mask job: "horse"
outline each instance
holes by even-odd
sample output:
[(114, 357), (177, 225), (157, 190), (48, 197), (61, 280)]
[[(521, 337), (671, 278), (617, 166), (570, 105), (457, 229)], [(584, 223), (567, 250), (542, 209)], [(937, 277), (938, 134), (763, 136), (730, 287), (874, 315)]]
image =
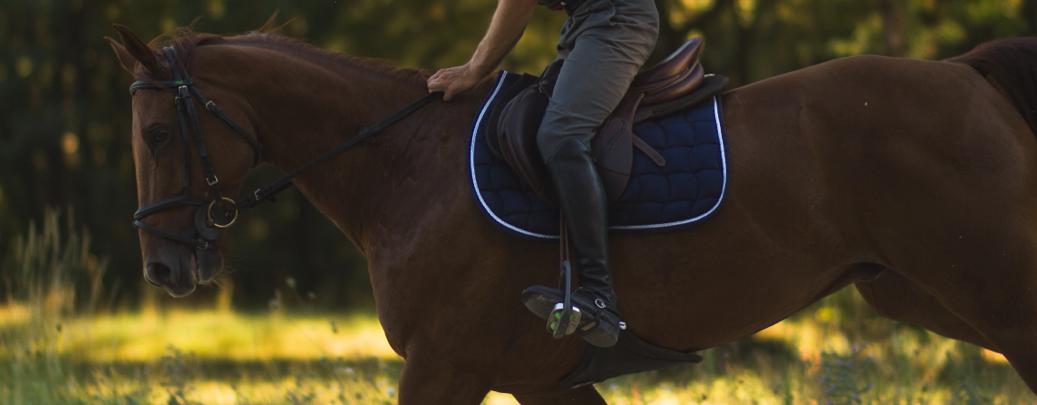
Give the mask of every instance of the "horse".
[[(647, 234), (615, 234), (610, 241), (619, 305), (629, 329), (652, 344), (684, 352), (708, 349), (758, 332), (851, 283), (880, 315), (1002, 353), (1030, 388), (1037, 391), (1037, 227), (1037, 144), (1033, 112), (1037, 97), (1037, 37), (996, 40), (948, 61), (929, 61), (870, 56), (837, 59), (730, 90), (721, 95), (730, 177), (726, 199), (709, 220), (691, 228)], [(518, 238), (491, 225), (474, 205), (465, 164), (469, 129), (491, 84), (489, 79), (450, 102), (434, 101), (379, 133), (375, 143), (362, 143), (293, 178), (294, 185), (366, 255), (380, 323), (393, 350), (405, 359), (399, 383), (399, 404), (479, 404), (490, 390), (511, 393), (522, 405), (605, 403), (592, 385), (571, 389), (556, 384), (582, 361), (584, 341), (574, 336), (555, 341), (518, 298), (525, 287), (557, 281), (557, 246)], [(147, 206), (181, 194), (230, 212), (222, 196), (239, 196), (245, 176), (257, 162), (292, 172), (428, 92), (422, 71), (336, 53), (261, 30), (227, 38), (180, 28), (167, 38), (198, 89), (263, 146), (258, 149), (216, 114), (196, 114), (208, 157), (182, 133), (173, 99), (176, 88), (163, 85), (176, 76), (168, 55), (145, 43), (128, 28), (116, 26), (121, 42), (107, 37), (124, 69), (153, 86), (132, 96), (132, 142), (140, 206)], [(221, 271), (220, 234), (211, 245), (193, 245), (198, 210), (184, 204), (168, 206), (139, 221), (183, 240), (140, 229), (145, 279), (176, 296), (186, 295)], [(208, 169), (218, 176), (217, 185), (207, 185)], [(190, 108), (202, 108), (202, 101), (186, 101)]]

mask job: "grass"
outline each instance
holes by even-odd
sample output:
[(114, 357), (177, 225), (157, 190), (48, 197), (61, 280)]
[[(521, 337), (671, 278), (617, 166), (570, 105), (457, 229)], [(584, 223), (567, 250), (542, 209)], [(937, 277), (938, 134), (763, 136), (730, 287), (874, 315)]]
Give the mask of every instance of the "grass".
[[(32, 226), (27, 237), (20, 238), (0, 273), (7, 288), (7, 302), (0, 306), (0, 404), (206, 404), (395, 404), (402, 361), (388, 346), (375, 316), (370, 313), (291, 313), (278, 308), (256, 313), (233, 312), (223, 303), (213, 310), (177, 311), (152, 306), (136, 312), (99, 311), (98, 274), (104, 273), (104, 262), (89, 254), (89, 235), (70, 226), (62, 232), (57, 213), (51, 213), (39, 232)], [(612, 405), (671, 404), (1023, 404), (1037, 401), (1001, 355), (876, 317), (852, 289), (846, 289), (755, 335), (705, 352), (703, 363), (617, 378), (596, 385), (607, 401)], [(499, 405), (516, 403), (508, 394), (491, 393), (483, 403)]]
[(369, 314), (318, 316), (286, 316), (280, 313), (245, 314), (222, 311), (120, 314), (57, 319), (32, 317), (27, 307), (7, 305), (0, 313), (0, 382), (0, 404), (73, 403), (150, 404), (381, 403), (393, 400), (402, 362), (387, 345), (376, 318)]
[[(387, 346), (377, 321), (372, 314), (288, 315), (278, 312), (246, 314), (226, 311), (166, 312), (48, 318), (33, 317), (28, 306), (9, 305), (0, 310), (0, 403), (9, 404), (379, 404), (396, 402), (396, 385), (403, 362)], [(1032, 403), (1034, 398), (1007, 363), (974, 347), (915, 330), (899, 330), (887, 342), (844, 348), (845, 334), (834, 330), (825, 331), (825, 323), (818, 321), (814, 315), (786, 321), (755, 336), (705, 352), (702, 364), (621, 377), (597, 385), (610, 404), (1003, 404)], [(485, 402), (495, 404), (515, 403), (508, 395), (494, 393)]]

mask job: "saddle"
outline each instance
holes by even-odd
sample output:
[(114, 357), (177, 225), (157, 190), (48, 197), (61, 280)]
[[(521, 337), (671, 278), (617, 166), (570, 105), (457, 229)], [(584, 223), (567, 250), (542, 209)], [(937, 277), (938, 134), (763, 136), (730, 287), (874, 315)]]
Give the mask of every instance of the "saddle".
[[(633, 125), (650, 117), (670, 114), (694, 105), (721, 91), (728, 81), (726, 77), (706, 74), (698, 59), (702, 44), (701, 37), (694, 37), (654, 67), (638, 74), (634, 79), (622, 101), (598, 129), (591, 142), (592, 153), (610, 205), (620, 197), (628, 184), (633, 160), (633, 147), (638, 148), (661, 168), (666, 165), (665, 159), (654, 149), (633, 133)], [(551, 205), (557, 205), (547, 168), (537, 147), (536, 136), (564, 60), (557, 60), (549, 65), (540, 77), (525, 74), (506, 92), (488, 117), (487, 144), (493, 154), (504, 159), (537, 194)]]

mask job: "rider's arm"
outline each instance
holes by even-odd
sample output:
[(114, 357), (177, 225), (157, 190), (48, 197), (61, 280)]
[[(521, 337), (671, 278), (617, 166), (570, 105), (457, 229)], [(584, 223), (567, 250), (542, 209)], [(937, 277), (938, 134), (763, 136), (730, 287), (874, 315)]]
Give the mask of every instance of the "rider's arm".
[(495, 70), (519, 40), (530, 19), (537, 4), (537, 0), (499, 0), (488, 30), (472, 57), (465, 65), (443, 69), (437, 72), (428, 79), (428, 86), (430, 91), (444, 91), (444, 100), (448, 101), (456, 94), (464, 91), (472, 87)]

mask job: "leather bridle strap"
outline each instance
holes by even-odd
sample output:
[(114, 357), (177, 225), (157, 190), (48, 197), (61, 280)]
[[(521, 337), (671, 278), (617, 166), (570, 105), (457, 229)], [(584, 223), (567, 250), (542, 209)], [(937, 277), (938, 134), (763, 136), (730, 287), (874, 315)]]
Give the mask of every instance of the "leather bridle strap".
[[(227, 115), (212, 101), (204, 97), (197, 89), (194, 82), (187, 74), (172, 48), (168, 46), (165, 50), (168, 58), (172, 58), (169, 63), (175, 75), (182, 79), (171, 80), (136, 81), (131, 84), (130, 89), (131, 96), (138, 90), (162, 90), (166, 88), (174, 88), (178, 92), (177, 97), (181, 97), (182, 88), (186, 88), (206, 109), (214, 114), (246, 139), (251, 145), (255, 151), (253, 167), (257, 167), (260, 162), (263, 147), (261, 143), (245, 129)], [(197, 114), (192, 114), (193, 119), (197, 124)], [(182, 131), (186, 129), (182, 118), (181, 118)], [(179, 109), (181, 103), (177, 102)], [(195, 110), (192, 105), (191, 110)], [(156, 86), (157, 84), (165, 87)], [(186, 138), (186, 130), (184, 135)]]
[[(199, 92), (176, 53), (174, 47), (166, 47), (164, 51), (174, 80), (136, 81), (130, 85), (130, 95), (141, 89), (160, 90), (164, 88), (173, 88), (176, 93), (174, 100), (176, 105), (183, 149), (183, 172), (182, 185), (184, 194), (164, 199), (140, 208), (134, 214), (133, 225), (139, 228), (167, 238), (188, 244), (200, 249), (210, 249), (215, 247), (213, 235), (218, 235), (222, 229), (231, 225), (237, 217), (237, 210), (231, 216), (224, 212), (219, 203), (225, 200), (234, 202), (222, 196), (218, 185), (219, 181), (216, 175), (201, 130), (193, 97), (197, 97), (199, 102), (238, 132), (254, 147), (254, 167), (260, 162), (262, 146), (251, 134), (227, 116), (211, 101), (204, 98)], [(180, 205), (200, 206), (196, 216), (196, 222), (211, 223), (215, 229), (207, 233), (209, 237), (202, 237), (200, 231), (198, 237), (192, 238), (164, 230), (144, 223), (143, 218)], [(206, 202), (199, 197), (191, 195), (189, 134), (193, 134), (195, 144), (201, 158), (205, 178), (213, 199), (206, 210)]]
[(212, 242), (199, 238), (194, 239), (170, 232), (147, 224), (140, 220), (145, 217), (178, 205), (186, 205), (201, 206), (205, 205), (205, 201), (198, 197), (191, 195), (180, 195), (182, 196), (171, 197), (150, 205), (142, 207), (135, 212), (133, 224), (134, 226), (164, 237), (191, 245), (199, 249), (205, 250), (215, 247)]
[(289, 174), (256, 190), (252, 193), (238, 201), (236, 208), (241, 212), (247, 212), (266, 201), (275, 202), (274, 197), (277, 193), (291, 187), (293, 179), (304, 172), (337, 155), (363, 141), (374, 143), (374, 136), (378, 133), (400, 120), (416, 111), (430, 102), (442, 96), (442, 91), (427, 94), (386, 118), (371, 127), (362, 127), (360, 132), (355, 136), (310, 162), (300, 167)]
[[(363, 127), (358, 134), (342, 144), (280, 179), (260, 188), (237, 202), (221, 195), (216, 175), (202, 135), (196, 109), (192, 98), (197, 98), (200, 103), (243, 136), (253, 147), (255, 153), (253, 167), (257, 166), (261, 159), (262, 146), (255, 137), (229, 117), (211, 101), (202, 96), (189, 76), (183, 63), (179, 60), (173, 47), (166, 47), (164, 51), (174, 80), (135, 81), (130, 87), (131, 95), (138, 90), (160, 90), (172, 87), (177, 92), (175, 97), (184, 152), (183, 195), (167, 198), (140, 208), (135, 212), (133, 225), (149, 232), (202, 249), (215, 249), (215, 241), (222, 234), (223, 229), (232, 225), (241, 212), (246, 212), (266, 201), (274, 202), (274, 195), (292, 186), (292, 179), (363, 141), (374, 142), (374, 136), (391, 125), (416, 111), (433, 100), (442, 96), (441, 92), (429, 93), (369, 128)], [(146, 217), (180, 205), (198, 206), (195, 217), (195, 227), (198, 237), (192, 238), (157, 228), (141, 221)], [(195, 144), (201, 158), (204, 175), (213, 199), (208, 202), (191, 194), (189, 133), (193, 134)], [(234, 204), (234, 214), (228, 217), (220, 205), (224, 201)]]

